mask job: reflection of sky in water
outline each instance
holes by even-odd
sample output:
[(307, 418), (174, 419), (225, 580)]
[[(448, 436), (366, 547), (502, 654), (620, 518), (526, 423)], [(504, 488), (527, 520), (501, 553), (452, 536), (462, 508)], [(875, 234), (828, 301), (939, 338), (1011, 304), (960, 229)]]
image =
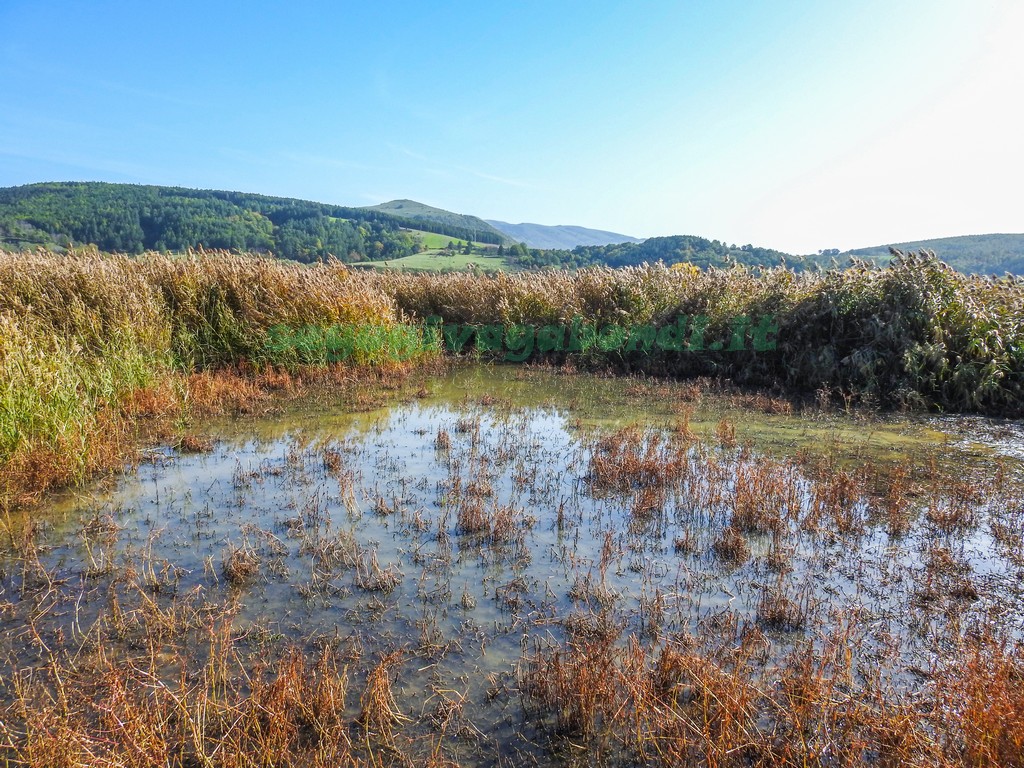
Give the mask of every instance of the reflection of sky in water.
[[(883, 630), (903, 627), (916, 587), (910, 577), (925, 568), (927, 543), (920, 533), (892, 541), (882, 527), (869, 525), (864, 535), (841, 539), (794, 532), (790, 540), (794, 570), (780, 577), (767, 567), (768, 537), (749, 536), (753, 558), (737, 568), (723, 565), (710, 551), (725, 516), (693, 507), (685, 489), (669, 494), (661, 514), (636, 515), (633, 494), (593, 493), (587, 479), (594, 427), (645, 421), (664, 425), (678, 420), (671, 393), (659, 392), (641, 401), (626, 395), (627, 382), (583, 377), (570, 378), (480, 367), (430, 382), (431, 396), (356, 415), (325, 406), (290, 407), (273, 419), (210, 422), (216, 448), (206, 455), (167, 455), (120, 479), (54, 502), (47, 560), (72, 582), (91, 557), (78, 532), (83, 519), (105, 511), (123, 528), (113, 558), (166, 562), (182, 569), (176, 588), (182, 595), (197, 586), (214, 594), (227, 592), (220, 569), (230, 547), (248, 545), (261, 554), (260, 576), (240, 593), (239, 628), (259, 625), (296, 641), (313, 634), (357, 637), (368, 660), (376, 650), (449, 644), (449, 654), (431, 653), (404, 666), (399, 677), (402, 706), (412, 711), (425, 706), (430, 685), (440, 680), (481, 703), (489, 674), (511, 675), (527, 638), (562, 638), (564, 629), (554, 618), (598, 610), (598, 593), (610, 594), (628, 633), (643, 629), (655, 597), (660, 598), (665, 632), (692, 631), (699, 620), (728, 607), (752, 619), (764, 586), (779, 583), (796, 596), (812, 594), (830, 606), (857, 607)], [(873, 444), (883, 457), (935, 443), (941, 422), (863, 424), (834, 418), (823, 422), (736, 412), (737, 434), (770, 452), (823, 443), (822, 433), (862, 435), (860, 444), (845, 443), (852, 456), (864, 456)], [(999, 602), (1009, 621), (1021, 619), (1017, 570), (999, 555), (984, 526), (949, 546), (970, 568), (981, 596), (976, 610)], [(511, 505), (528, 524), (521, 543), (484, 544), (456, 530), (457, 511), (450, 503), (453, 482), (486, 485), (485, 508)], [(306, 545), (333, 540), (355, 541), (364, 572), (373, 553), (380, 568), (402, 576), (392, 593), (362, 589), (358, 567), (323, 568)], [(498, 734), (512, 729), (508, 704), (473, 711), (477, 725)], [(695, 410), (690, 423), (707, 432), (729, 409)], [(924, 663), (926, 641), (907, 634), (907, 660)], [(614, 553), (602, 583), (598, 561), (608, 535)], [(340, 453), (340, 473), (325, 467), (325, 455)], [(677, 551), (674, 542), (692, 535), (693, 551)], [(441, 429), (450, 436), (450, 450), (434, 446)], [(780, 653), (792, 639), (782, 635), (773, 640)], [(689, 456), (698, 468), (705, 459), (693, 449)], [(1016, 451), (1019, 427), (1004, 454)], [(497, 399), (491, 406), (477, 402), (484, 395)], [(729, 464), (735, 453), (711, 458)]]

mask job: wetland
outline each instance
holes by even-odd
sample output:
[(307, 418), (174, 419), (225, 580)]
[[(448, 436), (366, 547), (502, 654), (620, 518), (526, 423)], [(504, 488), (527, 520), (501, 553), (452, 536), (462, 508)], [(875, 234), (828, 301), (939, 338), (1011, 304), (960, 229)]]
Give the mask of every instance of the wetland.
[(444, 372), (413, 374), (400, 388), (353, 398), (297, 398), (262, 416), (206, 418), (173, 447), (148, 447), (137, 466), (49, 496), (40, 508), (7, 511), (0, 528), (0, 750), (15, 765), (436, 765), (1019, 765), (1024, 701), (1020, 644), (1024, 617), (1024, 429), (1019, 422), (972, 416), (886, 414), (742, 393), (700, 381), (676, 382), (511, 366), (459, 365)]

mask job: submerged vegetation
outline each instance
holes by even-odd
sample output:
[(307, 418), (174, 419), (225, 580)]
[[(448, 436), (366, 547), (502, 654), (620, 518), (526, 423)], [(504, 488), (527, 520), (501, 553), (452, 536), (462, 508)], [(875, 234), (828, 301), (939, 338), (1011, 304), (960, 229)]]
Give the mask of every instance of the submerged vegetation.
[[(503, 368), (467, 369), (425, 381), (438, 390), (372, 413), (346, 414), (324, 402), (248, 423), (208, 422), (209, 440), (162, 453), (116, 484), (56, 503), (46, 516), (10, 514), (0, 520), (0, 760), (23, 766), (501, 766), (916, 766), (938, 768), (1024, 765), (1024, 657), (1021, 650), (1024, 473), (1003, 449), (973, 453), (915, 426), (831, 414), (798, 444), (777, 452), (750, 430), (754, 421), (815, 425), (771, 401), (733, 393), (721, 407), (710, 383), (600, 380), (585, 375)], [(896, 461), (877, 458), (878, 437), (903, 431), (919, 442)], [(862, 430), (854, 443), (831, 446), (820, 436), (846, 424)], [(617, 399), (573, 408), (590, 391)], [(634, 423), (599, 426), (624, 415)]]

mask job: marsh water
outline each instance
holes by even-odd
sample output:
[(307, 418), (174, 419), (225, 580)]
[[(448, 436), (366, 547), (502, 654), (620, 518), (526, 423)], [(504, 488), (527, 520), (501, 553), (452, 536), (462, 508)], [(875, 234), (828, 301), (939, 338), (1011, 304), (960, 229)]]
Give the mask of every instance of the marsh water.
[[(694, 386), (475, 365), (425, 379), (365, 411), (321, 399), (287, 405), (269, 417), (214, 420), (197, 426), (209, 450), (150, 449), (136, 469), (56, 497), (35, 513), (32, 557), (18, 547), (17, 519), (0, 549), (0, 648), (21, 669), (40, 663), (57, 647), (85, 648), (118, 601), (121, 620), (143, 603), (213, 605), (230, 612), (234, 638), (256, 656), (270, 657), (288, 647), (335, 649), (348, 666), (353, 717), (369, 670), (388, 652), (401, 651), (392, 673), (394, 702), (402, 714), (394, 747), (415, 758), (439, 744), (462, 765), (573, 762), (572, 750), (551, 736), (546, 713), (534, 710), (522, 684), (531, 658), (596, 636), (657, 646), (717, 629), (726, 637), (757, 631), (767, 666), (840, 626), (846, 627), (858, 674), (884, 676), (895, 688), (913, 690), (939, 661), (943, 644), (971, 623), (994, 621), (1018, 636), (1023, 618), (1019, 495), (1024, 432), (1019, 424), (969, 418), (876, 416), (813, 408), (796, 413), (771, 399), (712, 394)], [(741, 530), (744, 543), (729, 547), (725, 527)], [(146, 585), (143, 599), (128, 588), (130, 581)]]

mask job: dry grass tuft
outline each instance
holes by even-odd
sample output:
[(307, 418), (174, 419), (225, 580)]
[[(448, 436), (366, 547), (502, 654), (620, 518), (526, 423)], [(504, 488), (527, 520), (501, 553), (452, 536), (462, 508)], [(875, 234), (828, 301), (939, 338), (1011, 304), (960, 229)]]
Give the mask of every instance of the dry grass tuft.
[(408, 720), (399, 709), (392, 690), (392, 677), (395, 671), (403, 662), (403, 653), (399, 650), (382, 655), (379, 662), (369, 674), (360, 702), (359, 722), (369, 732), (389, 742), (393, 740), (395, 727)]
[(207, 453), (213, 450), (214, 444), (212, 439), (208, 437), (189, 433), (182, 436), (176, 443), (177, 450), (183, 453)]
[(258, 553), (246, 544), (239, 548), (229, 544), (227, 554), (224, 558), (222, 565), (222, 573), (226, 581), (233, 586), (239, 587), (251, 584), (259, 573), (261, 563), (261, 559)]
[(741, 532), (732, 526), (726, 526), (719, 537), (712, 545), (712, 550), (716, 556), (725, 562), (734, 565), (740, 565), (750, 557), (750, 548)]

